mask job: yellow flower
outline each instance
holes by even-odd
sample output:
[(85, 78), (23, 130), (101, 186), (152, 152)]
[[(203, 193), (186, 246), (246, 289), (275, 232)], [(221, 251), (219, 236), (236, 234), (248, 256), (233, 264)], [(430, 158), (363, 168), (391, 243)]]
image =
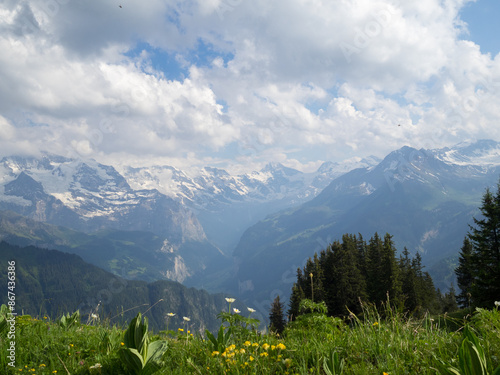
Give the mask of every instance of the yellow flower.
[(270, 345), (266, 343), (265, 342), (262, 346), (263, 349), (267, 351), (270, 346)]
[(122, 345), (120, 346), (124, 346), (125, 345), (124, 342), (119, 343)]
[(245, 353), (245, 349), (243, 348), (241, 348), (239, 352), (240, 354), (244, 354)]
[(254, 359), (253, 355), (252, 357), (251, 355), (249, 358), (250, 361), (253, 361)]
[(379, 323), (378, 322), (374, 322), (373, 325), (373, 326), (377, 326)]
[(212, 356), (215, 356), (220, 354), (219, 351), (213, 351), (212, 354)]
[(181, 328), (178, 328), (178, 329), (179, 332), (183, 332), (185, 330)]
[(383, 371), (383, 375), (390, 375), (388, 373), (384, 372)]
[(246, 341), (242, 344), (247, 347), (251, 345), (251, 342), (250, 341)]
[(40, 364), (39, 367), (46, 367), (46, 365), (44, 364)]
[(260, 345), (257, 343), (253, 343), (252, 345), (253, 347), (257, 347)]
[(268, 353), (266, 352), (260, 353), (260, 356), (263, 357), (267, 357), (268, 355)]
[(74, 345), (72, 344), (68, 344), (72, 347), (74, 347)]
[(280, 350), (285, 350), (286, 348), (286, 347), (283, 343), (279, 343), (276, 347)]
[(48, 317), (44, 316), (44, 319), (48, 319)]
[(275, 345), (271, 345), (271, 350), (275, 350), (276, 348), (276, 346)]

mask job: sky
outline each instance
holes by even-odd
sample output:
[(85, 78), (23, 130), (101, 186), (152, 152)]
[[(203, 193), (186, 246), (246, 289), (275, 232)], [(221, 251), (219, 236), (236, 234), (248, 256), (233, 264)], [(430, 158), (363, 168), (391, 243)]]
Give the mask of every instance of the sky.
[(313, 171), (324, 161), (340, 161), (374, 155), (380, 157), (405, 145), (426, 149), (450, 146), (466, 140), (487, 139), (500, 140), (500, 16), (499, 0), (182, 0), (42, 0), (38, 1), (2, 0), (0, 10), (0, 156), (36, 154), (45, 151), (76, 158), (92, 158), (111, 165), (172, 165), (181, 169), (210, 166), (237, 172), (256, 170), (273, 161), (304, 171)]

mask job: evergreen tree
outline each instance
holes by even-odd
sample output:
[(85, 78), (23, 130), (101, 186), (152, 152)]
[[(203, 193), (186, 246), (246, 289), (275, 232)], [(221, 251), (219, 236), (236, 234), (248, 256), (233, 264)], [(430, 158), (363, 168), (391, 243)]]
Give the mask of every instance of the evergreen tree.
[(366, 280), (368, 300), (374, 303), (378, 306), (386, 299), (386, 290), (382, 289), (384, 275), (382, 263), (383, 243), (377, 232), (371, 239), (370, 238), (366, 254)]
[(270, 331), (277, 333), (280, 336), (284, 330), (286, 323), (283, 312), (284, 306), (280, 299), (279, 295), (277, 295), (273, 302), (271, 306), (269, 318), (270, 322)]
[(470, 306), (471, 292), (472, 285), (474, 278), (474, 268), (472, 262), (472, 255), (473, 251), (472, 244), (467, 236), (466, 238), (465, 236), (461, 250), (459, 254), (459, 264), (455, 271), (457, 278), (457, 284), (460, 289), (460, 293), (456, 297), (457, 302), (460, 307), (464, 308)]
[(442, 303), (442, 307), (441, 312), (443, 313), (456, 311), (458, 309), (457, 302), (455, 296), (455, 290), (452, 282), (450, 289), (445, 295), (444, 295)]
[(473, 279), (470, 289), (471, 298), (473, 305), (480, 307), (491, 307), (500, 294), (500, 184), (499, 182), (496, 197), (487, 189), (483, 197), (480, 209), (483, 219), (472, 218), (476, 227), (471, 227), (471, 232), (468, 236), (472, 243), (472, 252), (468, 266), (471, 266)]
[[(305, 294), (302, 289), (298, 284), (298, 282), (293, 285), (290, 299), (289, 304), (288, 316), (291, 321), (296, 319), (296, 318), (299, 314), (299, 309), (300, 303), (304, 298), (305, 300)], [(298, 278), (301, 273), (300, 269), (297, 270)]]

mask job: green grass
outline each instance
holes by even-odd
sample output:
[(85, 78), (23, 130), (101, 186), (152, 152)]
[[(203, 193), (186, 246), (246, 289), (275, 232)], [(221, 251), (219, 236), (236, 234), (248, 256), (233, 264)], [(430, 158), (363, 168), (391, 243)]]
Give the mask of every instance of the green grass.
[[(412, 319), (389, 308), (381, 312), (368, 305), (363, 305), (363, 315), (357, 316), (353, 314), (345, 319), (329, 317), (318, 313), (303, 315), (288, 325), (282, 336), (267, 334), (243, 327), (244, 319), (225, 319), (235, 325), (224, 346), (224, 350), (214, 347), (213, 341), (189, 331), (189, 322), (172, 330), (149, 335), (150, 341), (167, 340), (167, 349), (161, 358), (162, 364), (157, 374), (327, 374), (324, 366), (334, 369), (333, 362), (338, 361), (337, 371), (343, 370), (342, 374), (386, 374), (393, 375), (416, 374), (439, 374), (437, 368), (441, 362), (458, 368), (458, 352), (463, 339), (463, 327), (467, 324), (477, 336), (486, 356), (489, 374), (500, 364), (500, 313), (497, 309), (458, 313), (453, 316), (426, 316), (421, 319)], [(26, 315), (16, 318), (16, 364), (14, 368), (8, 366), (7, 351), (9, 343), (4, 329), (0, 342), (0, 364), (4, 374), (133, 374), (121, 360), (119, 352), (126, 347), (124, 336), (126, 327), (111, 326), (103, 322), (77, 323), (66, 327), (45, 317), (33, 318)]]

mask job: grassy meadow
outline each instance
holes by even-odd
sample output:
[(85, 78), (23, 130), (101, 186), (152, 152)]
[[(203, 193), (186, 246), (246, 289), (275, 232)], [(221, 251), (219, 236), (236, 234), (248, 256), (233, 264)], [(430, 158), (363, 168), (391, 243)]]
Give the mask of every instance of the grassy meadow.
[[(256, 328), (260, 323), (251, 317), (251, 312), (230, 310), (230, 304), (228, 312), (220, 312), (221, 327), (217, 333), (191, 332), (189, 317), (184, 318), (182, 327), (168, 327), (169, 315), (165, 317), (165, 330), (153, 334), (147, 327), (147, 314), (134, 318), (127, 327), (112, 326), (95, 315), (80, 317), (78, 313), (68, 314), (54, 321), (46, 317), (17, 316), (15, 327), (15, 365), (7, 358), (10, 342), (7, 336), (10, 328), (5, 319), (1, 321), (0, 362), (2, 374), (64, 375), (69, 374), (327, 374), (377, 374), (382, 375), (427, 374), (469, 374), (500, 375), (500, 313), (497, 306), (473, 311), (461, 311), (452, 315), (411, 318), (387, 306), (378, 310), (369, 305), (363, 305), (363, 314), (350, 316), (343, 319), (330, 317), (314, 311), (300, 316), (288, 325), (282, 335), (261, 332)], [(7, 310), (2, 308), (5, 318)]]

